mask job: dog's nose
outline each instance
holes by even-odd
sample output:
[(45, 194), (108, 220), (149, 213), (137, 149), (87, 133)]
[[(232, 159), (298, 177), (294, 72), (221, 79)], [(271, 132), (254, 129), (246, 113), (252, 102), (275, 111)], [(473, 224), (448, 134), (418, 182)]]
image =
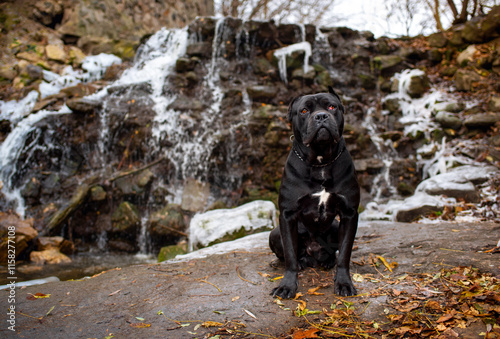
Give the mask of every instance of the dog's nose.
[(327, 119), (328, 119), (328, 114), (324, 112), (319, 112), (321, 113), (317, 113), (314, 117), (315, 120), (319, 122), (321, 122)]

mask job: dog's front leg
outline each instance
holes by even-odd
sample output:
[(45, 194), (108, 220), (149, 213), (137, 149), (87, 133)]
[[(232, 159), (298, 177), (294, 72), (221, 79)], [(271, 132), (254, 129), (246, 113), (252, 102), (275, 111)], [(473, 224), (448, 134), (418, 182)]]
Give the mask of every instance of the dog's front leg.
[(349, 270), (352, 248), (357, 230), (358, 214), (356, 210), (350, 215), (345, 215), (341, 218), (339, 230), (339, 254), (337, 260), (337, 268), (335, 278), (335, 293), (342, 296), (350, 296), (358, 294), (353, 284), (350, 275), (350, 268)]
[(294, 298), (298, 287), (298, 269), (299, 271), (297, 255), (298, 257), (298, 236), (297, 221), (293, 220), (286, 221), (284, 217), (280, 216), (280, 231), (282, 244), (284, 253), (285, 267), (285, 274), (279, 286), (272, 291), (272, 296), (278, 296), (284, 299)]

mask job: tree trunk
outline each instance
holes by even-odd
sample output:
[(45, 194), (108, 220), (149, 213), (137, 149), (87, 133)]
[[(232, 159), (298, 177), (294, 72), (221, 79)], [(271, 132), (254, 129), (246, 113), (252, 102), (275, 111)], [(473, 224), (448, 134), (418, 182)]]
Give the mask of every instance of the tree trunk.
[(464, 23), (467, 21), (468, 13), (468, 6), (469, 0), (462, 0), (462, 7), (460, 15), (457, 20), (455, 20), (457, 24), (460, 23)]

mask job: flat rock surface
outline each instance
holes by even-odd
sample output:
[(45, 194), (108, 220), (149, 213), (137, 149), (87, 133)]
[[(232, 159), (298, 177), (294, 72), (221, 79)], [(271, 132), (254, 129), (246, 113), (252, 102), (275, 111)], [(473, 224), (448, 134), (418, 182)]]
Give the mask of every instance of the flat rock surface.
[[(5, 320), (0, 326), (0, 338), (103, 338), (111, 335), (118, 338), (209, 338), (221, 328), (232, 330), (234, 337), (287, 337), (292, 328), (309, 327), (304, 317), (296, 317), (292, 312), (300, 302), (295, 300), (276, 301), (268, 294), (279, 282), (271, 279), (283, 275), (284, 265), (270, 265), (276, 258), (269, 249), (264, 234), (261, 246), (247, 251), (243, 249), (180, 262), (140, 265), (113, 269), (83, 280), (56, 282), (16, 289), (15, 299), (16, 323), (15, 332), (10, 331)], [(395, 280), (406, 274), (435, 273), (444, 268), (469, 266), (500, 276), (499, 253), (484, 253), (485, 248), (494, 248), (500, 238), (500, 224), (491, 222), (473, 223), (441, 223), (436, 224), (372, 223), (359, 228), (353, 253), (351, 273), (356, 273), (365, 277), (363, 281), (355, 282), (360, 297), (340, 298), (333, 293), (333, 272), (308, 268), (299, 275), (299, 291), (303, 294), (299, 299), (305, 301), (309, 310), (331, 309), (331, 305), (343, 300), (364, 303), (360, 318), (369, 321), (386, 321), (387, 297), (371, 293), (382, 288), (380, 280), (389, 278)], [(482, 337), (478, 334), (486, 328), (480, 320), (465, 329), (454, 329), (458, 333), (470, 338)], [(380, 266), (371, 265), (370, 258), (381, 256), (388, 262), (397, 264), (392, 273)], [(9, 306), (7, 290), (1, 290), (0, 305), (4, 315)], [(320, 287), (321, 296), (307, 291), (313, 287)], [(50, 294), (49, 298), (33, 298), (37, 293)], [(415, 286), (399, 284), (397, 288), (410, 289)], [(311, 315), (307, 319), (312, 322), (318, 315)]]

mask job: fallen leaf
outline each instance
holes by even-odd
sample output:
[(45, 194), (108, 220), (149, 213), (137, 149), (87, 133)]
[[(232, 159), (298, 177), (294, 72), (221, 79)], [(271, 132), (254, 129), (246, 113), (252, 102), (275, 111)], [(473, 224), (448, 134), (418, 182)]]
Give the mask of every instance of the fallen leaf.
[(52, 295), (50, 294), (37, 293), (35, 294), (28, 293), (28, 295), (27, 299), (29, 300), (33, 300), (45, 298), (48, 298)]
[(140, 323), (131, 323), (130, 326), (134, 328), (147, 328), (151, 326), (151, 324), (142, 323), (142, 322)]
[(420, 305), (421, 304), (417, 301), (413, 301), (404, 305), (396, 306), (394, 306), (397, 310), (406, 313), (418, 308)]
[(377, 257), (391, 273), (392, 271), (391, 265), (389, 265), (389, 264), (386, 260), (386, 259), (381, 256), (377, 256)]
[(233, 302), (241, 298), (238, 296), (234, 297), (230, 300)]
[(214, 327), (223, 326), (223, 324), (218, 322), (208, 321), (206, 321), (201, 324), (202, 326), (207, 328), (210, 327)]
[(356, 273), (354, 273), (352, 277), (352, 279), (356, 282), (362, 282), (364, 281), (364, 277), (360, 274)]
[(452, 313), (448, 313), (446, 314), (441, 316), (436, 322), (438, 323), (442, 323), (447, 321), (451, 319), (455, 316), (456, 312), (454, 311), (450, 312)]
[(245, 309), (243, 309), (248, 315), (255, 319), (257, 319), (257, 318), (254, 314), (249, 311)]
[(443, 332), (448, 328), (443, 324), (441, 323), (440, 325), (439, 323), (436, 327), (437, 330)]
[(437, 312), (441, 312), (442, 310), (441, 306), (437, 301), (431, 300), (425, 304), (425, 306), (426, 308)]
[(319, 288), (320, 290), (320, 286), (313, 288), (308, 290), (308, 294), (313, 295), (324, 295), (324, 293), (320, 293), (316, 292)]
[(256, 272), (263, 277), (268, 278), (272, 277), (271, 276), (270, 274), (260, 272)]
[(315, 328), (309, 328), (311, 329), (303, 330), (298, 329), (300, 330), (294, 332), (292, 338), (295, 339), (315, 338), (320, 338), (315, 334), (320, 330)]
[(111, 296), (116, 294), (120, 292), (122, 290), (120, 289), (116, 291), (109, 294), (109, 296)]
[(297, 300), (299, 298), (303, 296), (303, 293), (301, 292), (297, 292), (294, 298), (293, 299), (293, 300)]

